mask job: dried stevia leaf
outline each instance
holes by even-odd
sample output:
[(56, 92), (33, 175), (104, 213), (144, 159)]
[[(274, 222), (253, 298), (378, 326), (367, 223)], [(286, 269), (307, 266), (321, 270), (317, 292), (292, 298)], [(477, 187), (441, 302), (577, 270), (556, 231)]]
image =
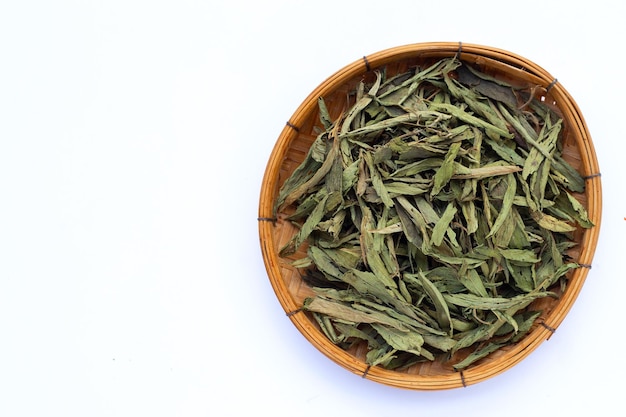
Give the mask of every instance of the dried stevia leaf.
[(502, 127), (498, 127), (485, 120), (475, 116), (465, 111), (461, 108), (447, 103), (432, 103), (431, 108), (448, 114), (462, 121), (471, 125), (485, 130), (486, 133), (492, 137), (513, 138), (512, 134)]
[(473, 294), (444, 294), (445, 300), (449, 303), (457, 306), (481, 310), (488, 310), (503, 311), (521, 306), (528, 302), (538, 298), (546, 297), (552, 295), (546, 292), (543, 291), (518, 295), (509, 298), (503, 297), (487, 297), (477, 296)]
[(279, 204), (278, 208), (286, 207), (295, 202), (316, 186), (322, 181), (331, 169), (335, 161), (335, 156), (338, 151), (338, 140), (333, 140), (329, 151), (324, 161), (314, 173), (314, 174), (309, 177), (302, 177), (303, 181), (299, 182), (293, 184), (293, 188), (285, 190), (278, 197)]
[(487, 237), (488, 238), (496, 234), (500, 228), (505, 222), (509, 217), (513, 204), (514, 198), (516, 194), (517, 190), (517, 182), (513, 174), (508, 174), (506, 178), (506, 191), (503, 197), (499, 212), (493, 224)]
[(390, 346), (394, 348), (394, 349), (419, 355), (423, 355), (422, 347), (424, 343), (424, 338), (418, 332), (402, 332), (396, 329), (379, 324), (373, 323), (372, 326)]
[(458, 371), (466, 368), (475, 362), (485, 357), (505, 345), (500, 343), (490, 343), (484, 347), (477, 350), (473, 352), (461, 361), (453, 365), (454, 369)]
[[(362, 294), (369, 294), (375, 297), (383, 303), (389, 306), (393, 306), (396, 310), (409, 317), (417, 318), (411, 306), (401, 295), (397, 287), (391, 287), (387, 285), (375, 275), (371, 273), (353, 269), (345, 273), (341, 279)], [(394, 286), (397, 285), (392, 282)]]
[(420, 271), (418, 274), (419, 279), (423, 289), (430, 299), (434, 306), (436, 311), (436, 318), (439, 324), (440, 328), (452, 334), (452, 328), (450, 312), (446, 301), (437, 287), (426, 277), (424, 273)]
[(585, 228), (590, 228), (594, 226), (593, 222), (589, 218), (587, 211), (583, 205), (572, 195), (568, 192), (563, 192), (562, 195), (565, 195), (569, 204), (569, 206), (563, 202), (562, 196), (557, 197), (557, 204), (561, 203), (561, 207), (564, 212), (571, 214), (578, 224)]
[(328, 196), (325, 196), (317, 205), (306, 219), (299, 231), (279, 252), (280, 256), (284, 256), (292, 254), (301, 246), (317, 226), (322, 219), (325, 213)]
[(321, 131), (304, 159), (278, 192), (276, 210), (287, 210), (285, 218), (297, 225), (297, 230), (281, 251), (281, 255), (291, 255), (307, 244), (306, 256), (292, 261), (315, 294), (304, 301), (303, 309), (310, 313), (327, 339), (346, 350), (366, 346), (365, 361), (370, 365), (400, 370), (422, 361), (447, 360), (463, 352), (459, 359), (448, 364), (457, 370), (466, 369), (501, 347), (519, 341), (532, 327), (540, 313), (532, 309), (537, 299), (554, 296), (567, 285), (567, 274), (580, 266), (569, 254), (574, 229), (594, 227), (578, 193), (584, 193), (585, 180), (562, 156), (563, 121), (549, 106), (533, 97), (534, 86), (514, 87), (454, 58), (445, 58), (423, 68), (413, 68), (389, 78), (384, 67), (375, 72), (371, 84), (363, 80), (356, 86), (351, 104), (336, 120), (332, 120), (323, 98), (318, 99)]
[(449, 203), (441, 217), (437, 221), (432, 231), (432, 235), (431, 237), (433, 245), (437, 246), (441, 245), (446, 234), (450, 230), (450, 224), (454, 218), (457, 212), (457, 208), (453, 203)]
[(326, 130), (330, 129), (333, 124), (333, 120), (329, 113), (325, 101), (323, 97), (319, 97), (318, 100), (318, 104), (319, 114), (320, 120), (323, 126)]
[(555, 217), (545, 213), (538, 211), (534, 211), (530, 213), (532, 217), (537, 223), (540, 227), (550, 231), (563, 233), (575, 231), (576, 227), (571, 224), (564, 221), (560, 220)]
[(452, 144), (447, 152), (443, 162), (436, 172), (433, 178), (434, 183), (430, 194), (433, 196), (439, 193), (443, 188), (452, 178), (455, 172), (455, 160), (462, 144), (457, 142)]
[(333, 300), (326, 299), (321, 297), (306, 298), (303, 308), (307, 311), (315, 312), (327, 315), (334, 318), (349, 322), (358, 323), (377, 323), (384, 324), (401, 331), (409, 331), (408, 327), (400, 321), (389, 316), (389, 315), (371, 310), (365, 311), (361, 311), (348, 304)]

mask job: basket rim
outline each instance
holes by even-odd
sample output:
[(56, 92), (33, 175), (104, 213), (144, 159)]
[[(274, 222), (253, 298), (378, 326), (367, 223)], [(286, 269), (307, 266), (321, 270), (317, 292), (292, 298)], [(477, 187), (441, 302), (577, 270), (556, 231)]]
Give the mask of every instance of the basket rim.
[[(597, 157), (588, 128), (579, 107), (564, 87), (548, 72), (530, 60), (509, 51), (487, 46), (457, 42), (425, 42), (393, 47), (365, 56), (341, 68), (316, 87), (295, 111), (281, 132), (269, 158), (261, 187), (258, 216), (259, 239), (265, 266), (273, 289), (281, 305), (289, 318), (302, 335), (327, 357), (351, 372), (376, 382), (405, 389), (426, 390), (442, 390), (469, 386), (493, 377), (511, 368), (524, 359), (543, 342), (550, 338), (569, 312), (580, 292), (592, 263), (600, 231), (602, 207), (602, 192), (600, 172)], [(274, 225), (273, 206), (278, 187), (278, 173), (286, 151), (299, 134), (298, 129), (317, 107), (317, 99), (328, 94), (347, 81), (393, 62), (411, 58), (450, 57), (456, 55), (466, 61), (500, 66), (519, 77), (548, 89), (567, 119), (580, 151), (581, 161), (581, 173), (587, 180), (586, 194), (590, 219), (596, 225), (583, 234), (579, 262), (583, 267), (575, 270), (557, 308), (520, 342), (505, 349), (497, 361), (477, 365), (460, 372), (438, 375), (424, 375), (401, 373), (378, 367), (370, 367), (324, 338), (320, 338), (320, 333), (304, 314), (298, 314), (301, 306), (296, 303), (282, 279), (272, 231)]]

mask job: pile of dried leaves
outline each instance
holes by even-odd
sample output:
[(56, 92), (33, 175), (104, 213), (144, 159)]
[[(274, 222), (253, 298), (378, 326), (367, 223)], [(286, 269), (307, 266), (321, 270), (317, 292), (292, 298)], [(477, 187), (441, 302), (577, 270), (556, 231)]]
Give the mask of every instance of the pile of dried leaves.
[(452, 365), (458, 370), (524, 336), (541, 312), (527, 308), (537, 298), (556, 296), (551, 287), (566, 285), (566, 273), (579, 266), (566, 256), (576, 227), (593, 227), (575, 194), (584, 192), (585, 180), (563, 159), (560, 146), (563, 123), (557, 112), (525, 90), (518, 89), (488, 76), (455, 58), (445, 58), (426, 68), (412, 70), (387, 79), (384, 71), (377, 72), (375, 82), (359, 84), (354, 105), (338, 119), (332, 121), (320, 97), (320, 117), (324, 127), (301, 164), (284, 184), (277, 199), (276, 211), (296, 207), (290, 217), (299, 230), (281, 251), (283, 257), (307, 244), (307, 256), (294, 262), (317, 295), (303, 303), (332, 342), (348, 350), (354, 343), (368, 343), (367, 364), (396, 369), (437, 357), (451, 358), (460, 349), (471, 348), (471, 352)]

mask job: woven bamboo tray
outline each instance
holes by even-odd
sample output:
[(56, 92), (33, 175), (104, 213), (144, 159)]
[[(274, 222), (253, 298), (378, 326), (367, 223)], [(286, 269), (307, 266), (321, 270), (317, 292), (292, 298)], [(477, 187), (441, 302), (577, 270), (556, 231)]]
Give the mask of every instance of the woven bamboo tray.
[[(400, 388), (420, 390), (440, 390), (458, 388), (478, 383), (502, 373), (520, 362), (553, 334), (568, 313), (582, 288), (592, 262), (599, 234), (602, 208), (600, 172), (593, 144), (584, 119), (577, 105), (569, 94), (555, 78), (536, 64), (511, 52), (479, 45), (441, 42), (412, 44), (388, 49), (366, 56), (339, 70), (316, 88), (297, 109), (280, 134), (268, 162), (261, 187), (258, 224), (261, 249), (269, 279), (279, 301), (288, 317), (307, 340), (326, 356), (350, 372), (380, 383)], [(586, 178), (586, 193), (577, 197), (587, 209), (591, 220), (597, 226), (575, 232), (575, 239), (579, 244), (571, 255), (582, 266), (570, 274), (566, 290), (557, 300), (549, 297), (542, 300), (543, 313), (526, 337), (516, 344), (501, 349), (461, 372), (457, 372), (441, 361), (420, 363), (400, 372), (377, 367), (369, 367), (365, 362), (365, 349), (345, 351), (331, 343), (324, 335), (313, 318), (301, 310), (303, 300), (314, 293), (301, 279), (298, 271), (289, 265), (292, 260), (306, 255), (303, 249), (288, 259), (278, 257), (278, 251), (289, 239), (296, 230), (285, 219), (286, 213), (274, 214), (273, 209), (278, 190), (286, 179), (302, 161), (317, 134), (314, 129), (320, 126), (317, 103), (319, 97), (323, 97), (333, 119), (351, 105), (348, 97), (359, 81), (371, 75), (375, 69), (385, 67), (388, 75), (400, 73), (418, 64), (456, 55), (464, 61), (474, 65), (483, 71), (515, 85), (543, 87), (541, 99), (559, 108), (564, 118), (563, 145), (564, 158)]]

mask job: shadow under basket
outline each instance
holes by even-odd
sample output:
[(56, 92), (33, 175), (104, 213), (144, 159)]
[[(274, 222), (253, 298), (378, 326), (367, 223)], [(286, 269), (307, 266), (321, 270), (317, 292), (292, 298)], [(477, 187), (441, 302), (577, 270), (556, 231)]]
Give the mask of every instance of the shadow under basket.
[[(440, 390), (457, 388), (475, 384), (500, 374), (519, 363), (553, 334), (568, 313), (582, 288), (592, 262), (599, 234), (602, 206), (600, 172), (593, 144), (582, 114), (571, 96), (553, 76), (532, 62), (513, 53), (485, 46), (447, 42), (412, 44), (388, 49), (366, 56), (341, 69), (327, 79), (312, 92), (297, 109), (280, 134), (268, 162), (261, 187), (258, 224), (261, 249), (269, 279), (277, 297), (288, 317), (307, 340), (326, 356), (350, 372), (385, 385), (414, 390)], [(562, 114), (564, 128), (562, 134), (563, 157), (586, 179), (586, 192), (577, 197), (587, 210), (594, 227), (587, 229), (579, 228), (573, 233), (577, 246), (569, 255), (582, 266), (568, 273), (566, 289), (559, 298), (548, 297), (541, 300), (542, 313), (526, 336), (515, 344), (499, 349), (466, 369), (458, 372), (441, 360), (417, 363), (401, 371), (388, 370), (377, 366), (369, 367), (365, 360), (365, 349), (344, 350), (332, 343), (319, 328), (315, 319), (302, 309), (304, 299), (315, 294), (302, 280), (298, 271), (289, 264), (294, 260), (306, 256), (305, 248), (286, 258), (279, 257), (279, 250), (297, 230), (286, 218), (286, 213), (273, 213), (278, 192), (283, 183), (303, 160), (322, 126), (319, 120), (318, 98), (323, 97), (331, 117), (336, 118), (351, 105), (349, 101), (350, 94), (361, 80), (372, 75), (374, 70), (385, 68), (387, 76), (391, 76), (438, 59), (456, 56), (461, 60), (475, 66), (485, 73), (514, 85), (538, 88), (542, 93), (540, 99), (558, 108)]]

